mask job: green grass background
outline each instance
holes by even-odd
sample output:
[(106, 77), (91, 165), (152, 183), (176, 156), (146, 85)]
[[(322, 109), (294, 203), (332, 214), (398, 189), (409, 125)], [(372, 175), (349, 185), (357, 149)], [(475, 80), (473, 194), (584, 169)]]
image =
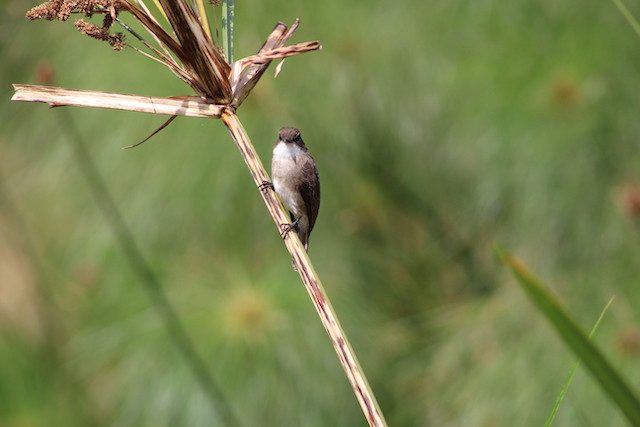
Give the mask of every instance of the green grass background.
[[(392, 426), (539, 426), (544, 422), (574, 359), (492, 255), (495, 241), (510, 249), (550, 284), (587, 330), (611, 296), (617, 296), (594, 339), (636, 389), (640, 389), (640, 229), (626, 203), (632, 187), (640, 184), (640, 41), (610, 0), (343, 1), (276, 0), (265, 2), (239, 1), (236, 8), (236, 56), (253, 54), (277, 20), (303, 19), (295, 40), (321, 39), (323, 51), (287, 60), (277, 80), (269, 69), (239, 114), (266, 165), (279, 126), (299, 126), (319, 165), (323, 193), (321, 211), (311, 242), (311, 256), (388, 419)], [(112, 236), (76, 166), (59, 111), (28, 103), (10, 103), (11, 83), (36, 83), (40, 64), (53, 66), (58, 86), (160, 96), (191, 94), (190, 90), (162, 67), (129, 50), (117, 54), (104, 44), (78, 35), (70, 23), (28, 22), (22, 17), (32, 2), (3, 0), (0, 9), (0, 426), (201, 426), (215, 424), (216, 417)], [(127, 221), (212, 373), (244, 425), (291, 426), (366, 425), (328, 340), (236, 148), (220, 122), (181, 118), (138, 150), (119, 150), (147, 136), (164, 118), (144, 114), (74, 108), (70, 112)], [(580, 370), (555, 421), (557, 426), (625, 426), (617, 410), (584, 372)], [(639, 17), (640, 2), (626, 4)]]

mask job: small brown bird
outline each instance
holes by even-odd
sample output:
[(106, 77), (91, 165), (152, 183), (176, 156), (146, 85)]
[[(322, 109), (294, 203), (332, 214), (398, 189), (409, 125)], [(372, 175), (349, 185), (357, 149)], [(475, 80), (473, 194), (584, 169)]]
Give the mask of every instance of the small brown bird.
[(317, 218), (320, 204), (320, 186), (319, 177), (315, 162), (304, 143), (299, 129), (290, 127), (282, 127), (278, 134), (278, 138), (273, 151), (272, 166), (273, 188), (280, 197), (284, 205), (291, 215), (292, 223), (289, 230), (295, 229), (306, 250), (308, 251), (309, 237)]

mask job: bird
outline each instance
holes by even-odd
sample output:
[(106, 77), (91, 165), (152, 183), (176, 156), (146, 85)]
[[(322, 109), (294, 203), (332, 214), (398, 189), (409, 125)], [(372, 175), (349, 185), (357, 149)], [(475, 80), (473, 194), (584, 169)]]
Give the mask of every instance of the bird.
[(287, 225), (283, 233), (283, 237), (292, 230), (296, 230), (299, 237), (306, 251), (308, 251), (310, 234), (313, 229), (318, 215), (320, 204), (320, 185), (319, 176), (315, 161), (305, 144), (302, 138), (300, 130), (294, 127), (281, 127), (273, 150), (272, 165), (272, 183), (266, 183), (277, 193), (291, 217), (292, 223)]

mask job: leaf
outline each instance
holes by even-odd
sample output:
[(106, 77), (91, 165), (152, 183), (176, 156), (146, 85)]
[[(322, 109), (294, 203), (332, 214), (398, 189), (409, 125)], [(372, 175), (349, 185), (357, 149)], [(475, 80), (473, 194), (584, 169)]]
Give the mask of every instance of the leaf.
[[(544, 425), (546, 427), (550, 427), (553, 423), (563, 400), (566, 395), (580, 364), (578, 359), (573, 365), (566, 380), (565, 381), (557, 397), (553, 407)], [(603, 318), (606, 312), (614, 300), (613, 296), (605, 306), (589, 334), (589, 338), (592, 338)]]
[(616, 371), (598, 348), (591, 341), (553, 294), (516, 259), (500, 249), (496, 249), (499, 257), (510, 268), (528, 297), (536, 307), (552, 325), (564, 343), (581, 359), (588, 371), (599, 384), (601, 388), (613, 401), (632, 425), (640, 426), (640, 400), (620, 374)]
[(172, 116), (167, 120), (159, 127), (151, 133), (151, 134), (141, 141), (137, 143), (123, 147), (123, 149), (129, 149), (137, 147), (141, 145), (146, 142), (165, 128), (173, 122), (173, 121), (179, 116), (176, 115)]
[(283, 47), (299, 26), (300, 20), (297, 18), (289, 28), (282, 23), (278, 23), (272, 31), (258, 53), (235, 62), (232, 83), (233, 98), (232, 105), (237, 108), (244, 100), (255, 86), (273, 59), (280, 59), (306, 52), (321, 49), (321, 44), (317, 41), (312, 41), (296, 44), (291, 46)]
[[(235, 76), (233, 87), (233, 98), (232, 105), (237, 108), (243, 102), (267, 68), (270, 62), (258, 65), (252, 64), (243, 69), (239, 76)], [(282, 46), (285, 36), (292, 32), (287, 30), (287, 26), (279, 21), (274, 28), (261, 48), (258, 53), (278, 47)], [(298, 20), (294, 24), (296, 28), (297, 26)], [(236, 64), (240, 65), (238, 61)]]
[(277, 77), (280, 73), (284, 64), (285, 60), (286, 59), (282, 59), (278, 64), (276, 67), (274, 75), (274, 78), (278, 78)]
[(174, 31), (182, 49), (179, 56), (181, 60), (187, 66), (196, 74), (202, 84), (201, 95), (211, 98), (217, 103), (225, 103), (231, 100), (231, 88), (228, 80), (228, 76), (231, 69), (229, 65), (205, 33), (199, 20), (190, 5), (184, 0), (159, 0)]

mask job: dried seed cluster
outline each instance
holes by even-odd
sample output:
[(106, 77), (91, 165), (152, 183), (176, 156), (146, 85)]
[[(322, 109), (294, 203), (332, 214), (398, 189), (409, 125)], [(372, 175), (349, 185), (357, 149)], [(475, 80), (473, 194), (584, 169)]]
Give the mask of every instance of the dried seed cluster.
[(75, 22), (75, 26), (81, 33), (93, 38), (100, 40), (105, 41), (111, 45), (113, 49), (118, 51), (123, 49), (127, 46), (124, 40), (124, 35), (121, 33), (114, 33), (112, 34), (108, 32), (108, 27), (101, 27), (81, 19)]
[[(189, 0), (155, 0), (161, 8), (173, 31), (169, 33), (148, 10), (143, 2), (135, 2), (131, 0), (50, 0), (26, 12), (29, 20), (41, 19), (67, 21), (73, 13), (90, 17), (96, 13), (105, 16), (101, 26), (79, 18), (75, 23), (76, 29), (87, 36), (107, 42), (116, 50), (130, 47), (167, 67), (179, 78), (193, 88), (197, 95), (211, 104), (228, 105), (234, 109), (240, 105), (258, 81), (272, 60), (320, 49), (320, 44), (316, 41), (284, 46), (298, 27), (299, 19), (289, 28), (280, 23), (274, 29), (266, 42), (257, 54), (236, 62), (232, 68), (201, 24), (200, 18)], [(144, 27), (154, 40), (147, 41), (118, 17), (120, 12), (127, 12)], [(123, 33), (113, 33), (109, 31), (116, 19), (143, 47), (125, 43)], [(208, 0), (215, 5), (219, 5), (221, 0)]]
[(31, 20), (42, 19), (66, 21), (72, 13), (77, 12), (90, 16), (98, 10), (108, 10), (116, 13), (123, 8), (123, 4), (118, 0), (51, 0), (31, 9), (26, 13), (26, 17)]
[(31, 9), (26, 13), (26, 17), (31, 20), (41, 19), (67, 21), (72, 13), (80, 13), (90, 17), (97, 12), (106, 13), (101, 27), (81, 19), (75, 22), (75, 27), (82, 33), (90, 37), (107, 42), (112, 46), (114, 50), (121, 50), (127, 45), (124, 41), (124, 34), (120, 33), (109, 33), (110, 28), (117, 16), (118, 12), (124, 8), (124, 3), (119, 0), (51, 0)]

